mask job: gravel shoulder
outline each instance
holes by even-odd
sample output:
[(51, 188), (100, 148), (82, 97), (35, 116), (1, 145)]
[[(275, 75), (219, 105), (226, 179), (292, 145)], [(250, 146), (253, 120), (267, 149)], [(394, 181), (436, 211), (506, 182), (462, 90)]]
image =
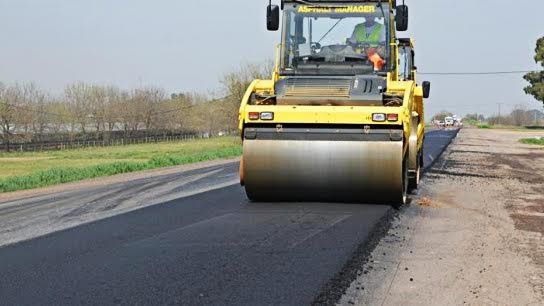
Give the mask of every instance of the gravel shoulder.
[(423, 181), (423, 186), (410, 205), (404, 208), (388, 233), (377, 246), (366, 263), (359, 268), (358, 277), (351, 285), (338, 304), (345, 305), (543, 305), (544, 298), (544, 147), (520, 144), (518, 139), (536, 136), (544, 136), (544, 132), (528, 132), (464, 129), (432, 169), (428, 171)]

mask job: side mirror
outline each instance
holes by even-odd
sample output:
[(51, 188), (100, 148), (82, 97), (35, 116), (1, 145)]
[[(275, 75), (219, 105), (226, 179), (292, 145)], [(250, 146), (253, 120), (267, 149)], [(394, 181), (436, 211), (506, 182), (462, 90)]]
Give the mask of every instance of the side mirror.
[(397, 31), (406, 31), (408, 28), (408, 19), (409, 13), (408, 6), (406, 5), (400, 5), (396, 6), (396, 16), (395, 14), (396, 27)]
[(423, 91), (423, 98), (428, 99), (430, 95), (431, 83), (429, 81), (425, 81), (422, 83)]
[(275, 5), (268, 5), (267, 10), (267, 27), (268, 31), (276, 31), (279, 29), (280, 15), (280, 11), (279, 6)]

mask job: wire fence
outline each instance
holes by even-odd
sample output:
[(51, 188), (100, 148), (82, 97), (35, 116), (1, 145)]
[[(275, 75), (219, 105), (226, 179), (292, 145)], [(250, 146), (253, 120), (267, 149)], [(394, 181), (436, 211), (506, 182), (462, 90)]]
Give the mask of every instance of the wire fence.
[(33, 152), (59, 150), (68, 150), (95, 147), (102, 147), (119, 146), (139, 144), (174, 142), (186, 141), (190, 140), (211, 138), (214, 137), (227, 136), (233, 133), (228, 133), (211, 136), (205, 132), (204, 134), (193, 134), (171, 135), (160, 135), (130, 138), (125, 138), (101, 140), (86, 140), (64, 141), (52, 141), (20, 143), (13, 143), (9, 144), (9, 150), (7, 144), (0, 144), (0, 152), (14, 151), (25, 152)]

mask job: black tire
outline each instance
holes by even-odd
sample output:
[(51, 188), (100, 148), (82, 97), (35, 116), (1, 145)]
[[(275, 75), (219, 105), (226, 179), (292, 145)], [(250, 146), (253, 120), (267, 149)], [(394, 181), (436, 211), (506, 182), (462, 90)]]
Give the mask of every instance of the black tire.
[(409, 177), (408, 186), (408, 192), (412, 192), (418, 189), (419, 187), (420, 180), (421, 176), (421, 172), (422, 162), (421, 164), (422, 157), (421, 153), (419, 153), (417, 159), (417, 164), (415, 172), (411, 173)]
[(408, 191), (411, 192), (412, 192), (418, 189), (419, 188), (419, 184), (421, 172), (421, 169), (419, 164), (417, 169), (409, 179), (408, 187)]
[(402, 171), (403, 171), (402, 177), (403, 179), (402, 183), (403, 189), (402, 195), (398, 202), (393, 204), (392, 206), (396, 209), (398, 209), (407, 203), (408, 195), (409, 184), (408, 167), (408, 161), (407, 157), (405, 157), (403, 163), (403, 167)]

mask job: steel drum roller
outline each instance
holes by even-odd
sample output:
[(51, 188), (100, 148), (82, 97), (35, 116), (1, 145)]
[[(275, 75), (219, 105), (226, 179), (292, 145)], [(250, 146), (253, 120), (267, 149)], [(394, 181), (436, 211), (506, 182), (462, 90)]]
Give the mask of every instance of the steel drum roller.
[(404, 199), (405, 177), (402, 141), (316, 141), (294, 140), (246, 140), (243, 146), (243, 174), (246, 193), (252, 201), (267, 201), (286, 200), (293, 201), (322, 200), (348, 202), (400, 204)]

